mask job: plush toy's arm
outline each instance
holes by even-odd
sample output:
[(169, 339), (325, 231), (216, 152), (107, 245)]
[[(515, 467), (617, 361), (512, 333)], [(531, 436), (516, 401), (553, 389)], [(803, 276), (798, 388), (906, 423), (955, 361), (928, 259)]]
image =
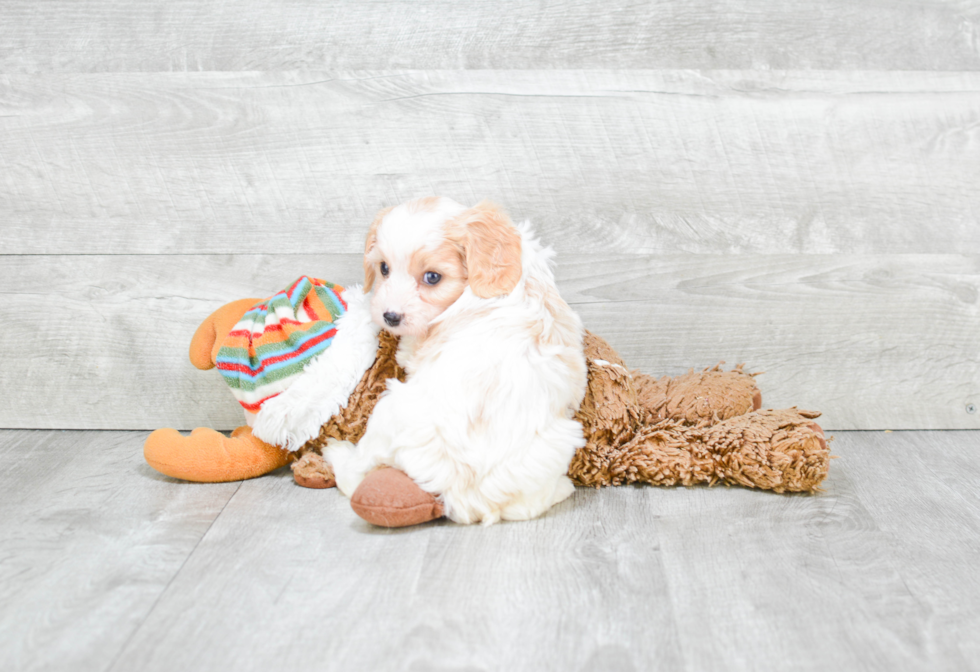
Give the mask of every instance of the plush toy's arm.
[(349, 397), (377, 356), (379, 328), (372, 323), (367, 299), (360, 287), (355, 286), (344, 291), (343, 297), (349, 309), (337, 322), (337, 332), (330, 346), (306, 367), (302, 375), (287, 390), (263, 403), (253, 426), (253, 435), (266, 442), (294, 452), (311, 439), (318, 436), (321, 426), (348, 404)]

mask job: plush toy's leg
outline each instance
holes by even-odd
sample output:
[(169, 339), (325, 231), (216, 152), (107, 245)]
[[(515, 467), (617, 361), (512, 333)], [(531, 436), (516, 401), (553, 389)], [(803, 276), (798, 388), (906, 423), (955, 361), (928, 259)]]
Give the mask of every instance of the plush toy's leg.
[(716, 458), (716, 473), (726, 482), (783, 492), (814, 492), (827, 475), (830, 459), (829, 449), (822, 428), (812, 420), (820, 414), (794, 409), (760, 411), (737, 417), (710, 427), (702, 439), (705, 446)]
[(294, 462), (291, 466), (295, 482), (299, 485), (308, 488), (321, 489), (335, 487), (336, 483), (334, 474), (329, 464), (321, 455), (311, 452), (302, 456), (298, 461)]
[(391, 528), (415, 525), (437, 519), (444, 515), (443, 507), (433, 495), (424, 491), (410, 478), (403, 472), (390, 467), (376, 470), (368, 474), (355, 491), (351, 498), (351, 505), (356, 514), (368, 522), (378, 526)]
[(684, 485), (725, 483), (783, 492), (814, 492), (827, 475), (830, 457), (823, 431), (813, 420), (819, 414), (795, 409), (750, 412), (710, 426), (692, 426), (673, 420), (664, 421), (642, 429), (632, 441), (607, 455), (604, 470), (596, 470), (591, 484), (600, 485), (644, 482), (656, 485)]
[(199, 482), (224, 482), (242, 480), (261, 476), (289, 463), (289, 452), (265, 443), (253, 436), (249, 427), (238, 427), (229, 438), (212, 429), (198, 428), (192, 431), (190, 436), (184, 436), (175, 430), (167, 428), (157, 430), (151, 433), (144, 443), (144, 457), (153, 468), (166, 475), (185, 480)]
[(235, 325), (249, 309), (261, 301), (261, 299), (246, 298), (229, 303), (216, 310), (201, 323), (192, 337), (189, 352), (190, 360), (195, 367), (202, 370), (207, 370), (215, 367), (215, 359), (221, 346), (228, 334)]

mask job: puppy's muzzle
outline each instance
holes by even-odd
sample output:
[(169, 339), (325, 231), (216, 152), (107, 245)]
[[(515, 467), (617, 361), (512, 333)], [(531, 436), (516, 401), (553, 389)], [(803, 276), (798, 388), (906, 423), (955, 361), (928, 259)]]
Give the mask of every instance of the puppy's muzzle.
[(397, 327), (400, 323), (404, 315), (392, 312), (386, 312), (383, 314), (383, 318), (386, 324), (391, 327)]

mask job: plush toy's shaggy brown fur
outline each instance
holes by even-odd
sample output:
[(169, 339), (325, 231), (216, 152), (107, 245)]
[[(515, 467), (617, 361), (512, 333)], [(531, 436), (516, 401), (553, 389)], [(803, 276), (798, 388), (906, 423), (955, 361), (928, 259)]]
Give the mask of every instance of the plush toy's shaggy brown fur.
[(815, 490), (827, 474), (830, 454), (820, 428), (812, 421), (820, 414), (796, 409), (760, 411), (761, 397), (752, 376), (743, 372), (741, 366), (725, 373), (718, 367), (673, 378), (655, 378), (635, 371), (630, 373), (613, 349), (601, 338), (587, 332), (585, 346), (589, 370), (589, 389), (576, 417), (582, 422), (588, 444), (577, 452), (569, 468), (569, 475), (580, 485), (596, 486), (647, 483), (656, 485), (734, 484), (782, 492)]
[[(782, 492), (815, 491), (826, 476), (830, 455), (822, 430), (813, 421), (820, 413), (798, 410), (758, 410), (762, 399), (752, 376), (739, 367), (726, 372), (717, 367), (672, 378), (654, 378), (638, 372), (630, 372), (614, 350), (602, 338), (586, 332), (585, 349), (589, 370), (589, 385), (576, 417), (581, 421), (587, 441), (570, 462), (569, 475), (577, 484), (595, 487), (639, 483), (658, 485), (733, 484)], [(329, 438), (358, 442), (363, 434), (370, 414), (389, 377), (404, 380), (404, 373), (395, 362), (397, 339), (382, 331), (377, 359), (361, 380), (345, 409), (323, 426), (318, 437), (305, 444), (292, 467), (298, 484), (328, 488), (334, 477), (320, 455)]]

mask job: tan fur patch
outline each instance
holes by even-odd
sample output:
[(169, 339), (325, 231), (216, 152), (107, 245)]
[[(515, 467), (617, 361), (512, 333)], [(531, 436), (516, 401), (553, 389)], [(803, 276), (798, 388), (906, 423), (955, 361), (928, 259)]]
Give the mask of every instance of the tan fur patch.
[(393, 205), (380, 211), (371, 224), (365, 242), (365, 249), (363, 262), (365, 275), (364, 292), (369, 292), (372, 288), (376, 278), (375, 264), (378, 262), (371, 253), (375, 249), (377, 242), (377, 231), (381, 223), (386, 215), (393, 210)]
[(530, 297), (540, 300), (546, 310), (553, 319), (546, 329), (543, 324), (536, 329), (539, 343), (544, 344), (561, 345), (578, 348), (582, 338), (582, 334), (573, 313), (565, 301), (561, 297), (556, 288), (550, 284), (528, 281), (526, 288), (526, 294)]
[[(433, 250), (417, 250), (410, 256), (409, 271), (418, 284), (420, 298), (426, 303), (440, 308), (440, 313), (456, 301), (465, 289), (467, 281), (467, 272), (463, 262), (462, 251), (454, 241), (447, 239)], [(436, 285), (427, 285), (424, 281), (424, 274), (430, 271), (438, 273), (443, 277)]]
[(469, 284), (475, 294), (482, 298), (490, 298), (506, 294), (513, 290), (519, 281), (522, 273), (520, 234), (507, 215), (497, 206), (487, 201), (483, 201), (450, 222), (446, 225), (451, 238), (462, 242), (465, 252), (465, 261)]

